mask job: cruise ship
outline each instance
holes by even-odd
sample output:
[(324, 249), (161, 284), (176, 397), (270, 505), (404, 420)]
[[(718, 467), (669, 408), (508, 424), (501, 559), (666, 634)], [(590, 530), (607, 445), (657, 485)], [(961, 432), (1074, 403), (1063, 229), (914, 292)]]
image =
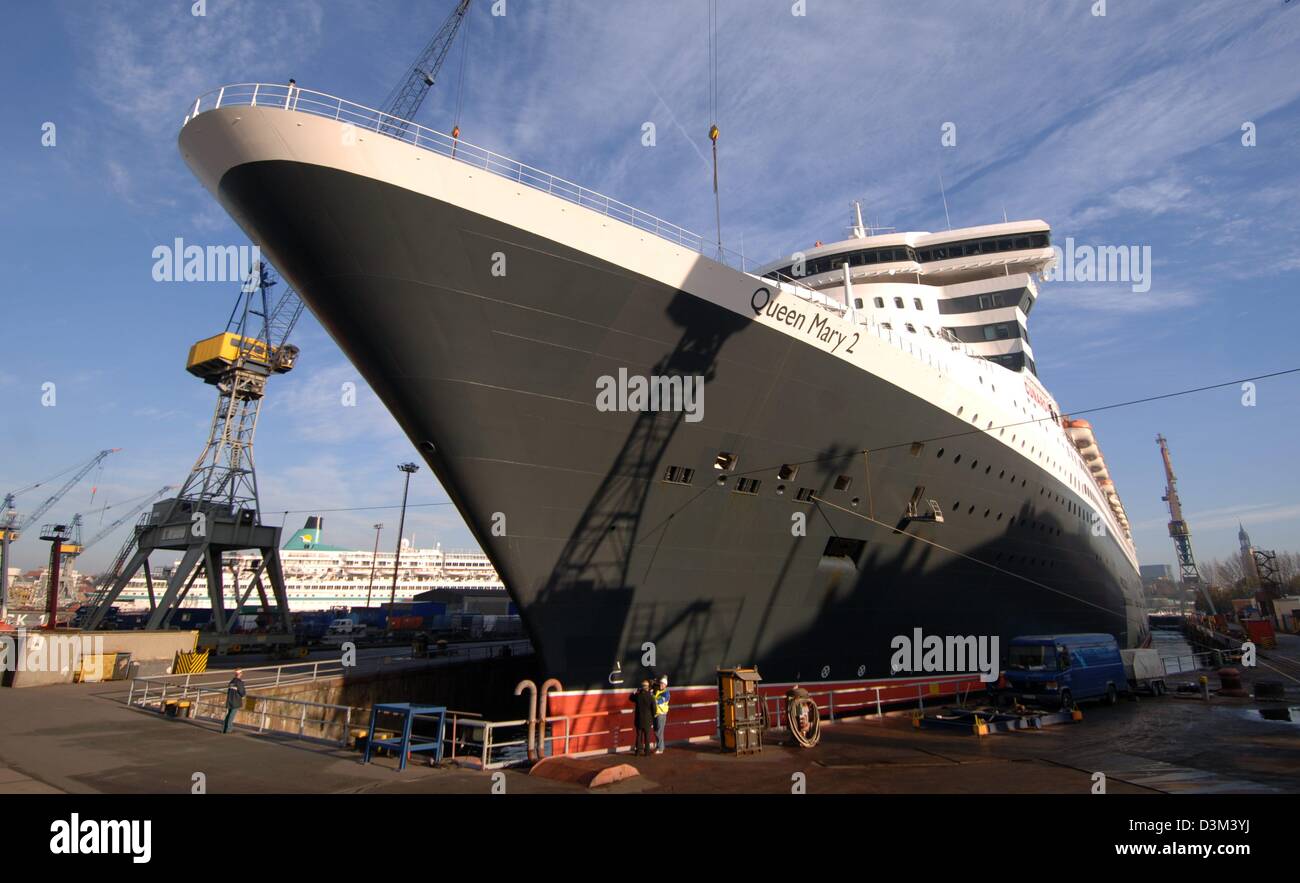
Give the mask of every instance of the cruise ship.
[[(280, 553), (290, 611), (319, 611), (342, 607), (377, 606), (392, 599), (406, 603), (427, 592), (438, 592), (434, 597), (473, 597), (473, 607), (481, 612), (506, 614), (509, 604), (505, 588), (487, 556), (480, 551), (444, 551), (440, 544), (432, 548), (417, 548), (407, 538), (403, 538), (395, 591), (392, 583), (396, 551), (356, 550), (324, 544), (323, 519), (313, 515), (284, 545)], [(260, 555), (255, 552), (230, 553), (224, 561), (231, 572), (230, 585), (245, 584), (260, 568)], [(131, 579), (118, 598), (116, 604), (129, 611), (149, 607), (148, 587), (142, 572)], [(180, 606), (202, 608), (210, 606), (206, 580), (201, 572)], [(166, 577), (170, 566), (165, 563), (154, 576), (155, 584)], [(179, 558), (169, 563), (173, 569), (180, 563)]]
[[(1044, 632), (1108, 632), (1130, 647), (1145, 640), (1146, 621), (1129, 522), (1090, 425), (1064, 414), (1039, 378), (1028, 330), (1041, 279), (1055, 261), (1049, 224), (1032, 220), (945, 231), (875, 234), (859, 225), (845, 241), (814, 245), (757, 268), (679, 226), (540, 170), (337, 97), (290, 86), (251, 84), (215, 89), (187, 108), (178, 146), (195, 175), (290, 282), (383, 401), (442, 483), (514, 599), (547, 671), (572, 691), (598, 694), (650, 667), (684, 686), (711, 685), (719, 667), (755, 665), (768, 683), (891, 683), (894, 638), (905, 635), (1010, 637)], [(619, 407), (601, 406), (600, 394), (613, 377), (630, 391), (638, 377), (665, 396), (618, 395)], [(703, 391), (693, 411), (673, 391), (698, 383)]]

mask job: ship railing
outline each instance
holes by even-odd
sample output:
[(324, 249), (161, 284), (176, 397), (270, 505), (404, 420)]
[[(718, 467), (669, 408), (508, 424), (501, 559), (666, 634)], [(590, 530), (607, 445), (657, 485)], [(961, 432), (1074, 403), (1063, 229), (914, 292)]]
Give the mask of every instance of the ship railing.
[[(183, 121), (183, 126), (204, 112), (230, 106), (260, 106), (307, 113), (335, 120), (361, 130), (375, 132), (489, 172), (597, 212), (750, 274), (746, 255), (731, 250), (692, 231), (576, 183), (473, 144), (462, 139), (330, 94), (283, 84), (241, 83), (226, 85), (198, 96)], [(774, 272), (764, 278), (824, 309), (843, 314), (843, 306), (792, 277)], [(340, 136), (347, 139), (351, 135), (346, 129)]]

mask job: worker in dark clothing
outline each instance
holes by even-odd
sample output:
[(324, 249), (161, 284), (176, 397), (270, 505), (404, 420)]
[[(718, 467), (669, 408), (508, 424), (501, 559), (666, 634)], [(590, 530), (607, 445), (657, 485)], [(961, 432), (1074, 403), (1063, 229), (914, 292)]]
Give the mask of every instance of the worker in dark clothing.
[(649, 679), (644, 679), (641, 683), (640, 689), (630, 695), (630, 700), (634, 705), (634, 712), (635, 740), (634, 753), (638, 755), (649, 755), (651, 751), (651, 741), (654, 728), (654, 718), (655, 700)]
[(227, 712), (223, 721), (222, 733), (229, 733), (232, 728), (233, 720), (247, 694), (245, 685), (242, 679), (243, 670), (235, 670), (234, 675), (228, 684), (226, 694), (226, 702)]

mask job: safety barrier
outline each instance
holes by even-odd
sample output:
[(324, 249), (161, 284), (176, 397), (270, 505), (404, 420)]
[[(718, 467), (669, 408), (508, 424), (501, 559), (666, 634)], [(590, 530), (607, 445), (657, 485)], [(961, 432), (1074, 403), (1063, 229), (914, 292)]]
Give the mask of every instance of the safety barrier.
[[(547, 754), (589, 754), (620, 750), (635, 745), (632, 708), (627, 699), (631, 691), (578, 694), (554, 693), (549, 696), (549, 707), (561, 713), (549, 716), (542, 737)], [(929, 679), (913, 679), (879, 682), (841, 682), (837, 685), (804, 685), (817, 705), (824, 722), (864, 714), (882, 715), (886, 706), (913, 702), (923, 707), (927, 700), (955, 696), (962, 700), (972, 691), (984, 689), (976, 676), (960, 675)], [(717, 738), (717, 692), (715, 686), (672, 687), (672, 703), (664, 738), (668, 743)], [(787, 684), (761, 685), (760, 691), (770, 726), (781, 726)]]
[[(136, 677), (132, 679), (128, 695), (128, 704), (158, 704), (170, 697), (174, 699), (178, 692), (220, 687), (222, 691), (233, 675), (233, 670), (216, 670), (203, 672), (192, 672)], [(247, 689), (262, 687), (309, 683), (323, 678), (340, 676), (347, 670), (340, 659), (320, 660), (322, 661), (243, 668), (243, 680)]]

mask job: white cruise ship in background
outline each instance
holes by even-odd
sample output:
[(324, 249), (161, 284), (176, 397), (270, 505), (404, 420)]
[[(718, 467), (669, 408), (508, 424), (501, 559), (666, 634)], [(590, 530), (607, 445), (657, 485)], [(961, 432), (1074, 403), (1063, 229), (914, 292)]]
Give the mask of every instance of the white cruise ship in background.
[[(290, 611), (318, 611), (337, 607), (376, 606), (388, 602), (393, 594), (394, 551), (357, 550), (323, 544), (323, 519), (312, 515), (280, 551)], [(446, 592), (448, 596), (474, 596), (480, 599), (498, 594), (503, 615), (508, 602), (504, 585), (486, 555), (480, 551), (444, 551), (439, 544), (432, 548), (415, 548), (408, 539), (403, 539), (395, 598), (396, 602), (408, 602), (429, 591)], [(143, 571), (129, 582), (116, 603), (125, 610), (147, 608), (150, 602)], [(227, 556), (231, 584), (245, 585), (261, 561), (256, 552)], [(200, 574), (181, 606), (191, 608), (207, 608), (209, 604), (206, 582)], [(179, 563), (179, 557), (159, 567), (155, 565), (154, 579), (165, 581), (168, 571)]]

